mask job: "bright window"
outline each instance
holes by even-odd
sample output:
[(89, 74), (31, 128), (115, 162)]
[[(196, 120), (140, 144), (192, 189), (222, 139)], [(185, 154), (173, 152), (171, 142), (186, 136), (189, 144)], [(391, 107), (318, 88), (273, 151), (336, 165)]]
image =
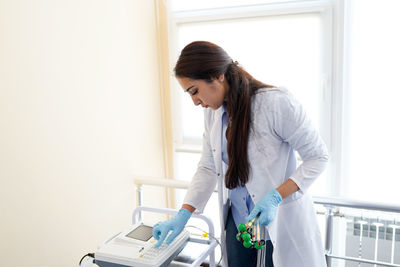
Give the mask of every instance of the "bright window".
[[(286, 87), (296, 95), (306, 108), (310, 116), (318, 127), (320, 119), (320, 114), (321, 52), (321, 16), (317, 13), (296, 15), (284, 15), (258, 18), (229, 20), (216, 22), (186, 23), (178, 26), (179, 51), (188, 43), (198, 40), (206, 40), (217, 44), (224, 48), (233, 59), (238, 61), (245, 69), (257, 79), (269, 84)], [(203, 129), (201, 108), (195, 107), (188, 96), (182, 92), (180, 102), (184, 111), (182, 115), (182, 125), (184, 137), (191, 138), (201, 138)]]
[(400, 107), (399, 103), (400, 95), (400, 87), (398, 79), (400, 72), (400, 36), (399, 32), (400, 18), (398, 12), (400, 8), (400, 1), (352, 0), (351, 16), (349, 63), (349, 82), (347, 114), (348, 122), (345, 129), (348, 134), (347, 173), (347, 197), (364, 200), (397, 204), (400, 200), (398, 189), (400, 185), (400, 180), (398, 168), (399, 164), (400, 138)]

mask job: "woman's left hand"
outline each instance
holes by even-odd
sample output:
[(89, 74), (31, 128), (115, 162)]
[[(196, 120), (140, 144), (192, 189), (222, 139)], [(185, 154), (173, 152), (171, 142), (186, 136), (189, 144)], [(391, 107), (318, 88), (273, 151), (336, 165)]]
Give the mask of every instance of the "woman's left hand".
[(273, 189), (262, 198), (255, 206), (249, 215), (246, 219), (248, 221), (252, 219), (257, 216), (257, 214), (261, 213), (258, 219), (261, 225), (267, 226), (275, 217), (278, 205), (279, 205), (282, 200), (282, 198), (279, 192), (275, 189)]

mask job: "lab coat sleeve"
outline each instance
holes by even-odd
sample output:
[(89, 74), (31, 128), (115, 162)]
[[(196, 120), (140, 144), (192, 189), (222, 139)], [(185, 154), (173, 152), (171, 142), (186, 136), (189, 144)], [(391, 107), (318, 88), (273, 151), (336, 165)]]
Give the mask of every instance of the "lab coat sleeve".
[(329, 158), (327, 148), (324, 142), (318, 132), (313, 126), (302, 105), (296, 100), (292, 94), (286, 91), (274, 93), (272, 105), (269, 109), (272, 117), (273, 128), (276, 134), (280, 137), (283, 142), (287, 142), (292, 148), (298, 152), (302, 160), (302, 162), (290, 177), (299, 187), (301, 193), (305, 193), (310, 186), (315, 180), (325, 169)]
[(197, 170), (191, 182), (183, 202), (184, 204), (188, 204), (196, 208), (196, 213), (202, 213), (206, 204), (214, 190), (216, 186), (217, 181), (217, 177), (215, 169), (214, 160), (211, 148), (210, 142), (209, 127), (208, 125), (211, 119), (212, 111), (206, 109), (204, 113), (205, 119), (205, 130), (203, 135), (202, 148), (202, 153), (201, 158), (198, 165)]

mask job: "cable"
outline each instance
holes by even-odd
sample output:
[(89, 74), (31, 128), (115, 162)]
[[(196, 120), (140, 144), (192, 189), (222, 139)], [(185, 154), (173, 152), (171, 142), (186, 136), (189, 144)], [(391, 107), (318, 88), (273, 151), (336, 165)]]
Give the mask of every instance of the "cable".
[(217, 238), (200, 228), (196, 226), (192, 225), (188, 225), (184, 228), (194, 228), (199, 230), (204, 233), (208, 235), (216, 241), (220, 247), (221, 251), (221, 256), (217, 264), (218, 267), (219, 265), (222, 260), (223, 256), (223, 252), (221, 243), (219, 242)]
[(81, 264), (83, 260), (86, 256), (90, 257), (94, 259), (95, 258), (95, 254), (93, 253), (89, 253), (85, 255), (84, 255), (79, 262), (79, 265), (77, 266), (81, 266)]

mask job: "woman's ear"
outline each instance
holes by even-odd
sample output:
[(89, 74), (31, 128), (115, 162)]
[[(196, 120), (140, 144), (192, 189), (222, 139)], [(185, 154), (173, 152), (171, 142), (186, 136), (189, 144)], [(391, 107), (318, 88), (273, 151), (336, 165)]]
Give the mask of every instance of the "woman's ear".
[(224, 74), (221, 74), (218, 78), (219, 82), (221, 82), (221, 84), (224, 80)]

